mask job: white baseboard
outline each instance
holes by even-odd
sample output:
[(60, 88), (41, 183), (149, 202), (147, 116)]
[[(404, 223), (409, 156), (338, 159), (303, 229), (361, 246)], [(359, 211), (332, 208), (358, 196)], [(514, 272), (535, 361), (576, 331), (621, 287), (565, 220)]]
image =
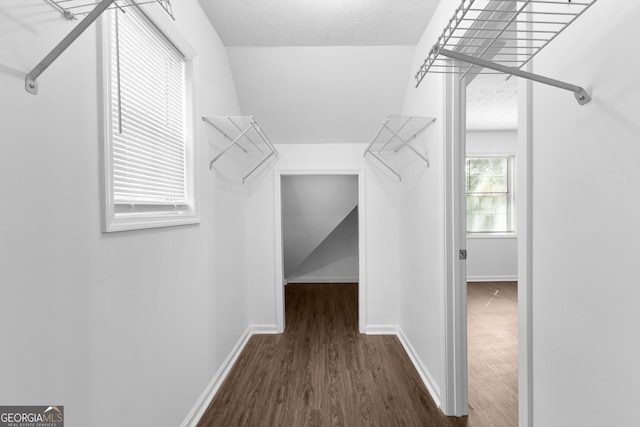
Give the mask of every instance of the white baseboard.
[(251, 335), (266, 334), (276, 334), (278, 333), (276, 324), (255, 324), (257, 325), (253, 325), (249, 326), (248, 330), (248, 332), (249, 330)]
[(467, 282), (494, 282), (515, 281), (519, 280), (517, 275), (490, 276), (473, 276), (467, 275)]
[(404, 333), (399, 327), (397, 335), (406, 352), (419, 374), (429, 393), (437, 406), (441, 408), (441, 392), (439, 387), (430, 372), (422, 362), (408, 338)]
[[(252, 325), (247, 328), (236, 344), (181, 425), (181, 427), (195, 427), (204, 413), (225, 379), (252, 335), (261, 334), (278, 334), (276, 325), (268, 324), (261, 325)], [(423, 364), (409, 340), (399, 326), (395, 325), (381, 324), (377, 325), (367, 325), (365, 334), (370, 335), (393, 335), (397, 336), (402, 345), (416, 369), (431, 396), (438, 407), (441, 407), (440, 398), (440, 390), (429, 371)]]
[(241, 336), (204, 391), (181, 425), (181, 427), (195, 427), (204, 413), (225, 379), (252, 335), (261, 334), (273, 334), (277, 333), (276, 325), (267, 324), (265, 325), (250, 325)]
[(358, 283), (360, 279), (356, 276), (303, 276), (298, 278), (291, 278), (287, 280), (287, 283)]
[(377, 325), (367, 325), (365, 334), (370, 335), (396, 335), (417, 371), (432, 398), (438, 407), (441, 407), (440, 389), (430, 372), (424, 365), (408, 338), (399, 326), (395, 325), (388, 325), (381, 324)]
[(398, 335), (399, 331), (399, 327), (397, 325), (379, 324), (377, 325), (367, 325), (365, 330), (365, 334), (370, 335)]

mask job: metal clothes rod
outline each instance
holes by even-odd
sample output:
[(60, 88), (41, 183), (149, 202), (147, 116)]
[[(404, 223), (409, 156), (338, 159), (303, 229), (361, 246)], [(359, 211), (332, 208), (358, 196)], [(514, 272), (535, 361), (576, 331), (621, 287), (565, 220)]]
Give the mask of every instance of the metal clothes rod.
[[(238, 125), (231, 117), (227, 117), (227, 118), (235, 127), (237, 129), (240, 131), (242, 131), (242, 129)], [(261, 152), (263, 152), (262, 151), (254, 141), (247, 135), (247, 139), (253, 144), (253, 146)], [(241, 145), (241, 147), (244, 151), (248, 153), (248, 150), (245, 150)]]
[[(98, 0), (47, 0), (59, 10), (64, 13), (65, 18), (74, 20), (77, 15), (87, 15), (91, 11), (86, 9), (96, 6), (99, 2)], [(117, 0), (109, 9), (114, 9), (116, 8), (124, 12), (126, 8), (148, 4), (154, 3), (158, 4), (168, 13), (171, 18), (175, 20), (170, 0), (139, 0), (132, 3), (123, 2), (123, 4), (119, 4)]]
[(375, 153), (373, 152), (367, 152), (364, 154), (369, 154), (377, 160), (387, 169), (396, 176), (399, 181), (401, 181), (402, 180), (401, 175), (397, 172), (386, 162)]
[(41, 62), (35, 66), (33, 70), (28, 73), (25, 78), (25, 87), (26, 91), (35, 95), (38, 93), (38, 84), (36, 80), (78, 37), (116, 0), (102, 0), (95, 9), (94, 9), (67, 35)]
[[(583, 88), (557, 80), (522, 71), (523, 67), (528, 63), (545, 47), (593, 5), (597, 0), (582, 1), (552, 0), (462, 0), (416, 74), (416, 87), (418, 87), (428, 72), (458, 74), (462, 80), (466, 75), (489, 74), (485, 69), (511, 76), (515, 75), (545, 84), (572, 91), (581, 105), (588, 103), (591, 99)], [(450, 59), (463, 61), (452, 65)]]
[(246, 129), (239, 135), (224, 149), (216, 156), (210, 161), (209, 168), (212, 169), (214, 163), (218, 160), (231, 149), (234, 145), (238, 144), (239, 147), (243, 149), (243, 151), (248, 152), (242, 148), (238, 143), (243, 136), (252, 128), (249, 127)]
[[(75, 19), (75, 16), (70, 9), (95, 5), (97, 6), (89, 12), (85, 13), (86, 15), (75, 28), (56, 45), (25, 77), (25, 88), (27, 92), (36, 95), (38, 92), (38, 84), (37, 79), (67, 48), (96, 20), (108, 9), (112, 6), (122, 7), (117, 4), (117, 0), (102, 0), (98, 2), (73, 6), (66, 8), (60, 5), (60, 3), (66, 3), (74, 0), (48, 0), (55, 8), (63, 13), (66, 19)], [(127, 7), (150, 3), (158, 3), (173, 18), (171, 7), (170, 0), (145, 0), (144, 2), (127, 4), (123, 7)]]
[(589, 103), (592, 99), (582, 87), (570, 84), (560, 81), (535, 74), (523, 71), (519, 69), (503, 66), (499, 64), (484, 60), (460, 53), (443, 49), (439, 52), (444, 56), (498, 71), (508, 74), (514, 75), (573, 92), (579, 104), (582, 105)]
[(395, 154), (402, 148), (406, 147), (426, 163), (427, 167), (430, 165), (428, 157), (423, 154), (410, 144), (414, 140), (428, 128), (435, 120), (435, 118), (425, 117), (409, 116), (387, 115), (381, 125), (376, 135), (365, 150), (364, 155), (369, 154), (401, 181), (402, 179), (400, 172), (395, 169), (384, 157), (386, 155), (390, 156)]
[(274, 155), (275, 155), (274, 152), (270, 152), (267, 156), (260, 161), (251, 171), (244, 176), (242, 181), (244, 185), (244, 183), (246, 183), (247, 178), (253, 174), (256, 171), (268, 160)]
[[(219, 117), (202, 117), (202, 120), (210, 125), (224, 136), (230, 143), (210, 161), (209, 168), (213, 169), (214, 164), (230, 151), (235, 146), (242, 150), (247, 156), (258, 156), (257, 163), (250, 167), (249, 171), (243, 174), (242, 183), (246, 183), (247, 179), (262, 167), (269, 160), (274, 157), (278, 158), (279, 155), (276, 149), (252, 116), (221, 116)], [(246, 146), (242, 145), (243, 142)]]

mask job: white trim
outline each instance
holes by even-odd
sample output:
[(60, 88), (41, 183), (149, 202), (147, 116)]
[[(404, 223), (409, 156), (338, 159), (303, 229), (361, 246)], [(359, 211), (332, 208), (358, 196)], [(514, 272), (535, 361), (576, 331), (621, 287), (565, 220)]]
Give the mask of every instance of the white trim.
[(373, 325), (366, 325), (365, 335), (398, 335), (399, 331), (399, 326), (395, 325), (381, 324), (377, 324)]
[(251, 336), (261, 334), (276, 334), (276, 325), (266, 325), (251, 325), (246, 329), (201, 395), (181, 425), (181, 427), (196, 427), (212, 400), (244, 349)]
[[(533, 427), (533, 372), (532, 289), (532, 243), (533, 187), (532, 166), (533, 162), (532, 105), (533, 101), (532, 90), (533, 83), (529, 80), (520, 79), (518, 89), (519, 126), (518, 139), (518, 145), (521, 152), (516, 168), (519, 177), (517, 181), (516, 218), (521, 238), (518, 239), (517, 253), (518, 285), (518, 336), (519, 344), (518, 353), (519, 427)], [(531, 63), (526, 70), (531, 71)]]
[(253, 325), (250, 325), (248, 329), (252, 335), (263, 335), (278, 334), (277, 325), (273, 324), (257, 324)]
[(281, 180), (282, 174), (278, 170), (274, 169), (273, 175), (274, 179), (274, 208), (275, 212), (274, 217), (274, 251), (275, 273), (274, 290), (275, 288), (275, 300), (276, 328), (279, 333), (283, 333), (285, 329), (285, 315), (284, 311), (285, 305), (285, 296), (284, 287), (288, 283), (284, 276), (283, 232), (282, 223), (282, 199)]
[(377, 325), (367, 325), (366, 332), (367, 335), (392, 335), (397, 336), (406, 353), (414, 366), (431, 397), (439, 408), (441, 406), (440, 388), (432, 375), (428, 369), (422, 362), (415, 349), (408, 338), (403, 331), (398, 325), (379, 324)]
[(445, 414), (451, 416), (463, 416), (468, 414), (468, 385), (466, 319), (466, 261), (459, 259), (458, 250), (466, 248), (466, 209), (465, 170), (466, 154), (464, 149), (466, 132), (465, 125), (465, 101), (466, 87), (455, 75), (448, 74), (445, 78), (444, 91), (444, 106), (445, 110), (443, 163), (444, 195), (444, 214), (445, 236), (443, 249), (445, 254), (444, 273), (444, 321), (445, 325), (444, 342), (444, 376), (443, 391), (441, 395), (442, 408)]
[(303, 277), (293, 278), (287, 280), (287, 284), (292, 283), (358, 283), (359, 279), (357, 276), (301, 276)]
[[(198, 423), (247, 344), (251, 336), (261, 334), (277, 334), (277, 324), (257, 324), (248, 326), (206, 388), (182, 423), (180, 427), (196, 427)], [(408, 338), (398, 325), (380, 324), (378, 325), (368, 325), (366, 331), (367, 335), (392, 335), (397, 337), (428, 391), (437, 406), (441, 408), (440, 397), (440, 388), (430, 372), (423, 363)]]
[(518, 281), (518, 275), (503, 275), (499, 276), (467, 276), (467, 282), (505, 282)]
[(245, 330), (240, 338), (207, 386), (202, 394), (181, 425), (181, 427), (195, 427), (204, 413), (225, 379), (246, 345), (249, 339), (253, 334), (250, 327)]
[(398, 338), (404, 348), (412, 363), (416, 369), (436, 405), (441, 408), (441, 399), (440, 395), (441, 393), (440, 389), (429, 370), (423, 363), (410, 341), (401, 328), (398, 328), (397, 333)]
[(195, 95), (197, 90), (197, 52), (175, 26), (164, 11), (160, 11), (154, 7), (138, 7), (139, 11), (151, 21), (152, 25), (156, 27), (185, 58), (187, 79), (186, 104), (190, 110), (190, 125), (187, 131), (187, 187), (189, 203), (184, 211), (155, 211), (131, 213), (116, 213), (113, 198), (113, 186), (112, 129), (110, 124), (112, 120), (111, 64), (110, 27), (112, 17), (110, 13), (104, 13), (98, 23), (99, 49), (98, 75), (100, 82), (99, 104), (102, 118), (100, 123), (102, 139), (101, 162), (101, 186), (103, 193), (101, 204), (103, 232), (111, 232), (195, 224), (200, 223), (199, 204), (197, 141), (197, 108)]
[[(467, 233), (467, 239), (517, 239), (518, 237), (516, 233)], [(517, 210), (517, 204), (516, 207)]]
[(354, 175), (358, 177), (358, 223), (359, 230), (358, 237), (359, 269), (358, 304), (359, 332), (364, 334), (367, 327), (367, 292), (366, 269), (366, 236), (367, 232), (366, 217), (366, 185), (365, 180), (366, 176), (365, 169), (361, 168), (353, 169), (307, 169), (303, 170), (293, 169), (281, 169), (275, 168), (273, 173), (274, 179), (274, 231), (275, 277), (274, 281), (277, 331), (280, 333), (284, 332), (285, 326), (284, 287), (287, 283), (284, 277), (282, 230), (282, 201), (281, 180), (282, 176), (293, 175)]
[[(533, 136), (532, 131), (532, 81), (521, 79), (518, 88), (518, 150), (516, 172), (516, 209), (518, 232), (518, 330), (519, 337), (518, 362), (518, 375), (519, 427), (533, 427), (533, 362), (532, 299), (532, 221), (533, 207), (532, 166), (533, 162), (532, 149)], [(451, 280), (447, 275), (458, 256), (449, 250), (445, 244), (445, 310), (446, 316), (445, 337), (445, 371), (444, 392), (442, 396), (445, 413), (449, 414), (448, 399), (461, 394), (459, 390), (450, 392), (449, 387), (456, 387), (461, 380), (467, 381), (466, 360), (464, 365), (465, 372), (456, 369), (458, 353), (450, 354), (455, 337), (456, 327), (449, 324), (451, 317), (451, 310), (455, 311), (456, 304), (450, 304)], [(456, 106), (451, 104), (455, 96), (451, 81), (445, 79), (445, 124), (456, 120)], [(455, 130), (449, 125), (445, 127), (445, 150), (452, 143), (451, 139)], [(449, 202), (452, 195), (446, 190), (445, 220), (451, 220)], [(460, 303), (460, 315), (452, 317), (466, 331), (466, 318), (461, 320), (462, 306)], [(446, 243), (453, 240), (446, 235)], [(445, 169), (451, 166), (445, 161)], [(531, 62), (526, 68), (532, 67)], [(464, 300), (466, 306), (466, 294)], [(464, 354), (466, 359), (466, 348)]]

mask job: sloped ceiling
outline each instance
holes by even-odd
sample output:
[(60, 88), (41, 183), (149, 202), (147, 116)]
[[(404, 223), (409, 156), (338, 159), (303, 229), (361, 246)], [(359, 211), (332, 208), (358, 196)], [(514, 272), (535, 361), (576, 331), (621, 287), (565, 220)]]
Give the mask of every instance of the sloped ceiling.
[[(338, 143), (347, 142), (368, 143), (374, 136), (381, 122), (387, 114), (400, 114), (406, 89), (415, 72), (411, 67), (415, 47), (440, 0), (242, 0), (198, 0), (227, 48), (242, 114), (254, 116), (273, 143)], [(479, 120), (485, 128), (491, 128), (490, 102), (485, 90), (482, 100), (486, 101), (478, 110), (483, 115)], [(497, 111), (497, 117), (504, 119), (505, 111)], [(474, 113), (470, 111), (468, 118), (472, 121)]]
[(274, 143), (368, 143), (375, 135), (381, 122), (387, 114), (398, 114), (401, 110), (408, 80), (414, 48), (410, 46), (355, 47), (347, 46), (329, 47), (228, 48), (228, 55), (235, 81), (240, 105), (244, 113), (253, 115)]

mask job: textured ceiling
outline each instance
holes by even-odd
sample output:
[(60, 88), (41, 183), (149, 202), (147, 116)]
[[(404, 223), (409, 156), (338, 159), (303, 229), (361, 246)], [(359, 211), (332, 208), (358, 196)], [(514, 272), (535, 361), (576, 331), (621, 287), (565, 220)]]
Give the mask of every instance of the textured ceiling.
[(203, 8), (226, 46), (330, 46), (347, 45), (351, 46), (374, 45), (415, 45), (424, 31), (436, 7), (440, 0), (244, 0), (199, 0)]
[(517, 78), (506, 79), (507, 75), (480, 75), (475, 77), (467, 88), (467, 130), (517, 130), (518, 120), (517, 97)]

